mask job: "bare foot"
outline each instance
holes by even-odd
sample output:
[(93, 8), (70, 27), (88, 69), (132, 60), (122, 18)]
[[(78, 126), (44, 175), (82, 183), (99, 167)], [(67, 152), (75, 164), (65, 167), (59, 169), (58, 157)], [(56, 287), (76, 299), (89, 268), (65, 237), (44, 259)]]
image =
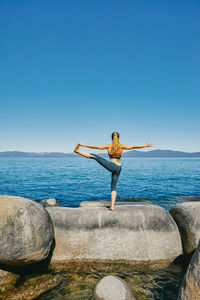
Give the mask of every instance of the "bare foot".
[(74, 151), (74, 152), (78, 152), (79, 150), (79, 145), (81, 144), (78, 143), (75, 148)]
[(110, 207), (109, 210), (114, 211), (114, 208)]

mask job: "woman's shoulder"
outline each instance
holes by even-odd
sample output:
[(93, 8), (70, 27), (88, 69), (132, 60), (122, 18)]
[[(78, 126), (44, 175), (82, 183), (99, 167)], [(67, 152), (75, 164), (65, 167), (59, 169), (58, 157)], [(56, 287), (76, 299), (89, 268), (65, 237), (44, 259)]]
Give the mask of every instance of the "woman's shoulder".
[(123, 150), (126, 146), (125, 144), (120, 144), (120, 146)]

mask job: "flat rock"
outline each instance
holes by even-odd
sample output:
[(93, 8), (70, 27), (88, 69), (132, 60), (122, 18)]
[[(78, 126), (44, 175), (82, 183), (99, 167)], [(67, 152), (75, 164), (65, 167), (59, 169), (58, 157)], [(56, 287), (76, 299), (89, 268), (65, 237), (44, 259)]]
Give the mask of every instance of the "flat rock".
[(145, 264), (170, 262), (179, 255), (182, 254), (182, 248), (180, 235), (176, 224), (168, 211), (157, 205), (142, 203), (135, 203), (132, 205), (123, 205), (115, 206), (115, 211), (111, 211), (105, 207), (92, 207), (70, 208), (66, 207), (46, 208), (51, 216), (54, 225), (56, 244), (52, 259), (53, 261), (66, 260), (107, 260), (112, 261), (121, 260), (138, 264)]
[(138, 299), (135, 294), (132, 293), (126, 282), (119, 277), (115, 276), (105, 276), (99, 281), (94, 290), (93, 295), (94, 299), (97, 300), (134, 300)]
[(200, 299), (200, 240), (197, 248), (194, 253), (187, 270), (183, 280), (181, 286), (178, 297), (178, 300), (196, 300)]
[(179, 196), (179, 198), (181, 198), (185, 200), (192, 201), (200, 201), (200, 196)]
[[(79, 207), (107, 207), (111, 205), (111, 201), (81, 201)], [(121, 202), (117, 201), (116, 203), (115, 201), (115, 206), (118, 205), (129, 205), (137, 203), (141, 203), (141, 201), (139, 202), (125, 201)], [(147, 202), (143, 202), (147, 204), (149, 203)]]
[(110, 203), (105, 201), (106, 202), (102, 201), (81, 201), (79, 205), (79, 207), (106, 207), (110, 205)]
[(13, 265), (25, 265), (32, 264), (43, 261), (49, 256), (52, 246), (54, 238), (54, 231), (51, 219), (47, 211), (39, 204), (29, 199), (20, 197), (10, 196), (0, 196), (0, 264)]
[[(10, 272), (2, 270), (0, 270), (0, 293), (3, 293), (8, 291), (14, 289), (14, 286), (17, 282), (20, 276), (16, 274), (14, 274)], [(0, 297), (1, 299), (1, 295)]]
[(170, 213), (174, 219), (177, 224), (178, 227), (181, 235), (184, 253), (188, 254), (197, 248), (200, 236), (200, 203), (198, 202), (186, 202), (175, 205), (172, 209), (171, 207)]

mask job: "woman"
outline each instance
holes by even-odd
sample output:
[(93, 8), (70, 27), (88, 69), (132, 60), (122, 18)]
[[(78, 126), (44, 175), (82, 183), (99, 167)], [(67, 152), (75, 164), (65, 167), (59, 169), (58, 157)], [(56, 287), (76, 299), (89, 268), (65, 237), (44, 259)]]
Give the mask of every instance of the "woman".
[[(100, 146), (87, 145), (79, 142), (74, 150), (74, 152), (88, 158), (94, 159), (105, 168), (112, 173), (111, 184), (111, 205), (109, 209), (113, 211), (114, 210), (114, 206), (117, 194), (116, 191), (116, 186), (121, 170), (121, 165), (120, 160), (123, 150), (140, 149), (138, 148), (150, 147), (153, 145), (151, 142), (147, 142), (145, 145), (141, 145), (129, 146), (122, 144), (120, 144), (119, 139), (119, 133), (117, 132), (113, 132), (111, 138), (112, 136), (112, 144), (98, 145)], [(109, 161), (104, 158), (92, 153), (84, 152), (79, 150), (79, 146), (85, 147), (93, 149), (97, 149), (102, 150), (107, 149), (109, 157), (110, 157), (110, 161)]]

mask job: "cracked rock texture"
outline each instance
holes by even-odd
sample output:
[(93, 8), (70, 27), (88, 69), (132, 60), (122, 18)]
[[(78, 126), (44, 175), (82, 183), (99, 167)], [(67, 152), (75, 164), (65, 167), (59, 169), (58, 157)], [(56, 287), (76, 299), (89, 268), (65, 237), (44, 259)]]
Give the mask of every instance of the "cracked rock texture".
[(44, 260), (49, 256), (53, 242), (54, 236), (54, 231), (51, 219), (47, 211), (42, 206), (31, 200), (26, 198), (11, 196), (0, 196), (0, 264), (15, 266), (16, 265), (20, 266), (37, 263)]

